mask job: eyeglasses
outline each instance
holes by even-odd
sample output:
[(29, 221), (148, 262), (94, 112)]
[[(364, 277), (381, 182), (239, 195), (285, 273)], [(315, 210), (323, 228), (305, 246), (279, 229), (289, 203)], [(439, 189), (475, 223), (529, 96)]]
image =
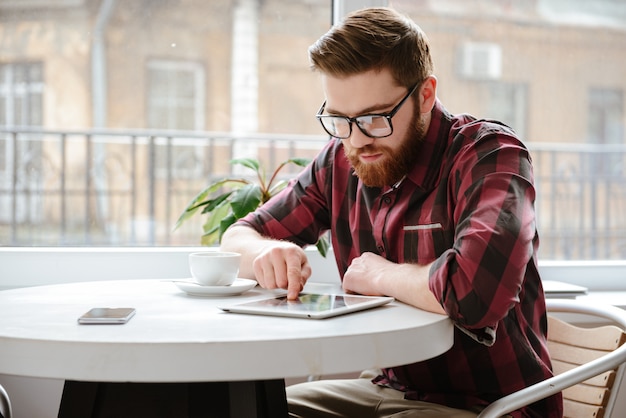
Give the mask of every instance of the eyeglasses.
[(418, 87), (419, 83), (416, 83), (408, 92), (404, 97), (389, 113), (360, 115), (352, 118), (344, 116), (328, 115), (323, 114), (326, 105), (326, 101), (323, 103), (316, 116), (324, 129), (330, 136), (340, 139), (345, 139), (350, 137), (352, 133), (352, 124), (355, 123), (361, 132), (365, 135), (372, 138), (382, 138), (390, 136), (393, 132), (392, 118)]

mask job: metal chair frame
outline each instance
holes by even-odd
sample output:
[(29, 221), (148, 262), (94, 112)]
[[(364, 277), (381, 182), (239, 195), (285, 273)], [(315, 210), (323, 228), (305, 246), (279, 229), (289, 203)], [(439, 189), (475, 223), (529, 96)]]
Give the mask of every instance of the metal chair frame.
[(0, 416), (4, 418), (11, 418), (12, 416), (12, 410), (11, 406), (10, 399), (5, 389), (0, 385)]

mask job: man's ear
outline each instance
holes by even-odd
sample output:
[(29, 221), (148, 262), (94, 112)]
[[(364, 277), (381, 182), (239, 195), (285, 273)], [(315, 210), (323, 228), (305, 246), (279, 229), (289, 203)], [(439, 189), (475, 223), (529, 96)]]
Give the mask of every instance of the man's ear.
[(431, 75), (424, 81), (419, 89), (419, 93), (420, 113), (430, 113), (434, 106), (436, 99), (436, 93), (437, 81), (436, 77)]

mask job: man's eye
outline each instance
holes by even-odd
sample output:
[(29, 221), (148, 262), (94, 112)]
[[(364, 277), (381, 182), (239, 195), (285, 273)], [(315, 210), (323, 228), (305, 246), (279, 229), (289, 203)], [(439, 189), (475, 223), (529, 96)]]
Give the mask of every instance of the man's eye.
[(376, 122), (376, 119), (380, 118), (377, 116), (362, 116), (358, 118), (357, 121), (361, 126), (364, 125), (370, 125)]

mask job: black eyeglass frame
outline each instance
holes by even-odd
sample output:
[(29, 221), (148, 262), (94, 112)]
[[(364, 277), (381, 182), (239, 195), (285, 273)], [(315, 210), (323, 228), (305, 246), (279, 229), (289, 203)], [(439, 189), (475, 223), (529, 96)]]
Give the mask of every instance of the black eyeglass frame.
[[(317, 113), (316, 116), (326, 133), (335, 138), (340, 139), (348, 139), (352, 134), (352, 126), (354, 122), (359, 130), (365, 135), (371, 138), (385, 138), (391, 136), (393, 133), (393, 128), (392, 119), (402, 106), (414, 92), (421, 83), (416, 83), (401, 100), (390, 112), (381, 114), (377, 113), (367, 114), (352, 117), (333, 115), (324, 115), (323, 112), (325, 109), (326, 101), (324, 101)], [(364, 130), (359, 123), (359, 119), (364, 117), (382, 117), (386, 119), (390, 129), (388, 134), (379, 136), (373, 135)], [(347, 136), (338, 136), (331, 133), (326, 127), (326, 126), (322, 120), (325, 118), (329, 119), (332, 118), (337, 119), (337, 118), (345, 120), (348, 122), (349, 130)]]

